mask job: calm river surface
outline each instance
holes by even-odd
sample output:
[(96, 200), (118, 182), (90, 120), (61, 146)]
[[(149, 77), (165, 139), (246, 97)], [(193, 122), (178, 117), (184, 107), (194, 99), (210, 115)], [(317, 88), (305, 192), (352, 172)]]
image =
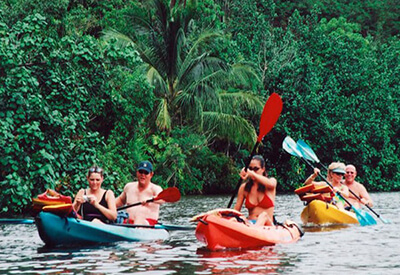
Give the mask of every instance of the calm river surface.
[[(158, 274), (336, 274), (400, 274), (400, 258), (399, 215), (400, 193), (372, 193), (375, 203), (374, 210), (384, 218), (391, 221), (391, 224), (384, 224), (378, 219), (378, 225), (362, 227), (355, 225), (343, 228), (305, 228), (305, 236), (297, 243), (244, 251), (207, 252), (194, 236), (194, 231), (173, 231), (169, 240), (146, 243), (118, 243), (114, 245), (67, 249), (47, 249), (39, 237), (34, 225), (0, 225), (0, 274)], [(178, 203), (162, 205), (161, 221), (167, 224), (189, 225), (189, 219), (195, 215), (215, 208), (226, 207), (230, 196), (192, 196), (183, 198)], [(289, 218), (301, 224), (300, 215), (303, 205), (296, 195), (278, 195), (276, 201), (276, 216), (279, 221)]]

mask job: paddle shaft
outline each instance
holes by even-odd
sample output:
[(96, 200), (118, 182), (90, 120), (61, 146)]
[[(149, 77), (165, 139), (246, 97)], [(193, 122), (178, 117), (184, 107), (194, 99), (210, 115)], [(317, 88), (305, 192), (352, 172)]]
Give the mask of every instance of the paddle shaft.
[[(384, 222), (387, 222), (383, 220), (378, 213), (376, 213), (369, 205), (365, 204), (362, 204), (364, 205), (373, 213), (380, 219)], [(362, 203), (362, 201), (360, 197), (349, 188), (349, 192), (353, 195)], [(320, 162), (319, 163), (322, 167), (328, 171), (329, 171), (328, 167), (327, 167), (323, 164)]]
[[(145, 202), (147, 203), (152, 202), (159, 200), (164, 200), (164, 202), (175, 202), (179, 200), (181, 196), (181, 195), (178, 188), (174, 187), (170, 187), (162, 191), (154, 198), (149, 199)], [(142, 202), (139, 202), (120, 207), (116, 210), (124, 210), (124, 209), (140, 205), (142, 204)]]
[(166, 225), (162, 224), (150, 225), (130, 224), (112, 224), (116, 226), (117, 226), (133, 228), (141, 228), (160, 229), (164, 229), (170, 231), (184, 231), (195, 230), (195, 227), (191, 227), (178, 225)]
[[(375, 212), (369, 205), (365, 204), (362, 205), (364, 205), (373, 213), (379, 218), (380, 218), (380, 215)], [(360, 197), (349, 188), (349, 192), (353, 195), (362, 203), (362, 201)], [(325, 165), (324, 166), (321, 162), (320, 165), (328, 171), (328, 169)]]
[[(300, 147), (299, 145), (295, 143), (293, 139), (289, 137), (286, 137), (284, 141), (284, 145), (285, 143), (287, 147), (287, 150), (284, 148), (287, 152), (294, 156), (298, 157), (308, 164), (310, 167), (314, 169), (316, 167), (315, 166), (311, 164), (309, 160), (303, 155), (302, 150), (299, 151), (297, 148)], [(319, 176), (323, 179), (324, 183), (325, 181), (334, 191), (334, 188), (319, 172), (318, 175)], [(335, 192), (347, 203), (354, 209), (354, 207), (343, 197), (339, 191)], [(307, 154), (307, 155), (311, 156), (308, 154)]]
[[(289, 154), (298, 157), (304, 161), (310, 166), (314, 169), (315, 168), (304, 155), (301, 150), (296, 149), (300, 146), (299, 145), (295, 143), (293, 139), (289, 137), (284, 138), (283, 147)], [(356, 214), (358, 220), (361, 225), (365, 225), (370, 223), (361, 215), (360, 211), (356, 209), (353, 205), (348, 202), (338, 190), (336, 194), (341, 197), (344, 201), (350, 205)], [(335, 188), (319, 173), (318, 175), (333, 189)], [(306, 154), (309, 156), (311, 155)]]
[[(261, 115), (259, 127), (259, 132), (256, 143), (254, 146), (252, 151), (248, 159), (245, 168), (246, 172), (247, 170), (252, 158), (255, 154), (258, 146), (261, 142), (263, 138), (273, 127), (277, 121), (281, 113), (283, 105), (282, 101), (279, 95), (273, 92), (265, 104)], [(242, 181), (239, 177), (238, 183), (232, 196), (228, 204), (228, 208), (230, 208)]]
[[(131, 207), (137, 206), (142, 204), (142, 202), (138, 202), (133, 204), (123, 206), (116, 209), (119, 211), (119, 210), (123, 210)], [(154, 198), (146, 200), (146, 203), (152, 202), (156, 199)]]
[[(312, 149), (308, 144), (301, 140), (300, 139), (297, 143), (297, 144), (301, 150), (303, 152), (315, 162), (319, 163), (322, 167), (328, 171), (329, 169), (319, 161), (319, 160)], [(385, 220), (384, 219), (380, 217), (380, 215), (375, 212), (371, 207), (365, 204), (364, 204), (368, 209), (378, 217), (381, 221), (385, 223), (389, 223), (389, 221)], [(358, 196), (349, 188), (349, 192), (355, 196), (360, 202), (362, 202), (360, 197)], [(303, 155), (299, 157), (305, 158), (304, 154), (301, 154)]]
[[(385, 222), (384, 219), (383, 221), (379, 214), (374, 211), (369, 205), (363, 203), (364, 207), (365, 206), (380, 219), (384, 222)], [(349, 188), (349, 192), (353, 195), (362, 203), (362, 201), (360, 197)], [(328, 168), (321, 163), (319, 164), (328, 171)]]
[[(362, 204), (364, 205), (373, 213), (379, 218), (383, 221), (379, 214), (374, 211), (368, 204)], [(362, 202), (360, 197), (354, 193), (351, 189), (349, 189), (350, 193), (354, 195), (360, 202)]]
[[(256, 142), (250, 155), (246, 162), (245, 170), (247, 171), (248, 168), (250, 164), (252, 158), (255, 154), (259, 144), (259, 142)], [(243, 179), (239, 178), (238, 182), (235, 188), (235, 190), (228, 204), (227, 208), (230, 208), (237, 193), (241, 184), (242, 180)]]
[[(357, 211), (355, 207), (345, 198), (344, 197), (339, 191), (336, 191), (336, 194), (340, 196), (346, 203), (354, 209), (354, 211)], [(334, 191), (334, 188), (331, 183), (329, 183), (319, 172), (318, 175), (322, 178), (325, 183), (327, 183)], [(314, 169), (315, 168), (307, 159), (303, 158), (300, 158), (303, 160), (311, 167)]]
[[(320, 164), (323, 168), (329, 172), (329, 169), (323, 164), (322, 164), (316, 156), (314, 152), (309, 145), (303, 141), (300, 143), (301, 142), (297, 142), (297, 146), (299, 147), (302, 154), (300, 157), (304, 160), (314, 168), (314, 166), (309, 163), (308, 158), (305, 157), (303, 153), (304, 153), (314, 161)], [(360, 197), (357, 195), (349, 188), (349, 192), (355, 196), (360, 202), (362, 202)], [(364, 205), (369, 209), (376, 215), (379, 217), (380, 216), (367, 205)], [(345, 200), (349, 205), (353, 207), (350, 203)]]

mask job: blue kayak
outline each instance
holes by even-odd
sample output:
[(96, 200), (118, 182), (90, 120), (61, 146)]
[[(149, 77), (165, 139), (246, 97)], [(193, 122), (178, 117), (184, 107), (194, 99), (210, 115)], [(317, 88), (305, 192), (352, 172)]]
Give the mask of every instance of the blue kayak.
[(85, 244), (108, 243), (123, 241), (131, 241), (135, 242), (140, 241), (144, 241), (163, 240), (169, 237), (168, 231), (161, 227), (126, 225), (118, 225), (95, 223), (74, 218), (63, 217), (47, 212), (40, 212), (35, 219), (35, 221), (40, 237), (46, 245), (52, 246), (63, 245), (80, 245)]

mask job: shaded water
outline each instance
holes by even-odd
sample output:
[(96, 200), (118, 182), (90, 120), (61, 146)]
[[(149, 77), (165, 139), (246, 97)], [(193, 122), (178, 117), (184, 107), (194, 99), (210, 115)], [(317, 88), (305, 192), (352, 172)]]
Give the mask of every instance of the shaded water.
[[(341, 273), (362, 274), (400, 274), (400, 242), (398, 225), (400, 221), (398, 216), (400, 193), (372, 193), (375, 203), (374, 210), (384, 218), (390, 220), (392, 224), (384, 224), (378, 219), (378, 225), (362, 227), (354, 225), (346, 227), (312, 228), (304, 228), (306, 233), (300, 241), (294, 244), (278, 245), (255, 250), (208, 252), (196, 239), (193, 231), (173, 231), (169, 239), (165, 241), (138, 243), (121, 242), (113, 245), (70, 249), (49, 249), (45, 247), (38, 234), (34, 225), (0, 225), (0, 274), (181, 274), (337, 274)], [(192, 197), (183, 197), (179, 203), (162, 205), (161, 221), (168, 224), (190, 225), (188, 221), (192, 216), (215, 208), (226, 207), (229, 200), (228, 196), (196, 196)], [(303, 206), (297, 196), (291, 195), (278, 195), (276, 201), (276, 214), (279, 221), (289, 218), (301, 224), (300, 215)]]

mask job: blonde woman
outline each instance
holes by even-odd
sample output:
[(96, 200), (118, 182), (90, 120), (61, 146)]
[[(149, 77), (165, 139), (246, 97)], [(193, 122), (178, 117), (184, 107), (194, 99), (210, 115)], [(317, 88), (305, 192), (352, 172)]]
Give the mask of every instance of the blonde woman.
[[(331, 184), (334, 190), (335, 194), (333, 198), (333, 203), (340, 209), (345, 209), (345, 202), (342, 197), (336, 194), (338, 191), (345, 199), (349, 199), (349, 190), (347, 186), (342, 184), (343, 177), (345, 174), (345, 164), (338, 162), (333, 162), (329, 165), (328, 170), (327, 181)], [(315, 180), (320, 173), (320, 171), (318, 168), (314, 168), (314, 172), (303, 184), (306, 185), (313, 184), (317, 186), (324, 186), (328, 184), (324, 181), (320, 181), (316, 182)]]

